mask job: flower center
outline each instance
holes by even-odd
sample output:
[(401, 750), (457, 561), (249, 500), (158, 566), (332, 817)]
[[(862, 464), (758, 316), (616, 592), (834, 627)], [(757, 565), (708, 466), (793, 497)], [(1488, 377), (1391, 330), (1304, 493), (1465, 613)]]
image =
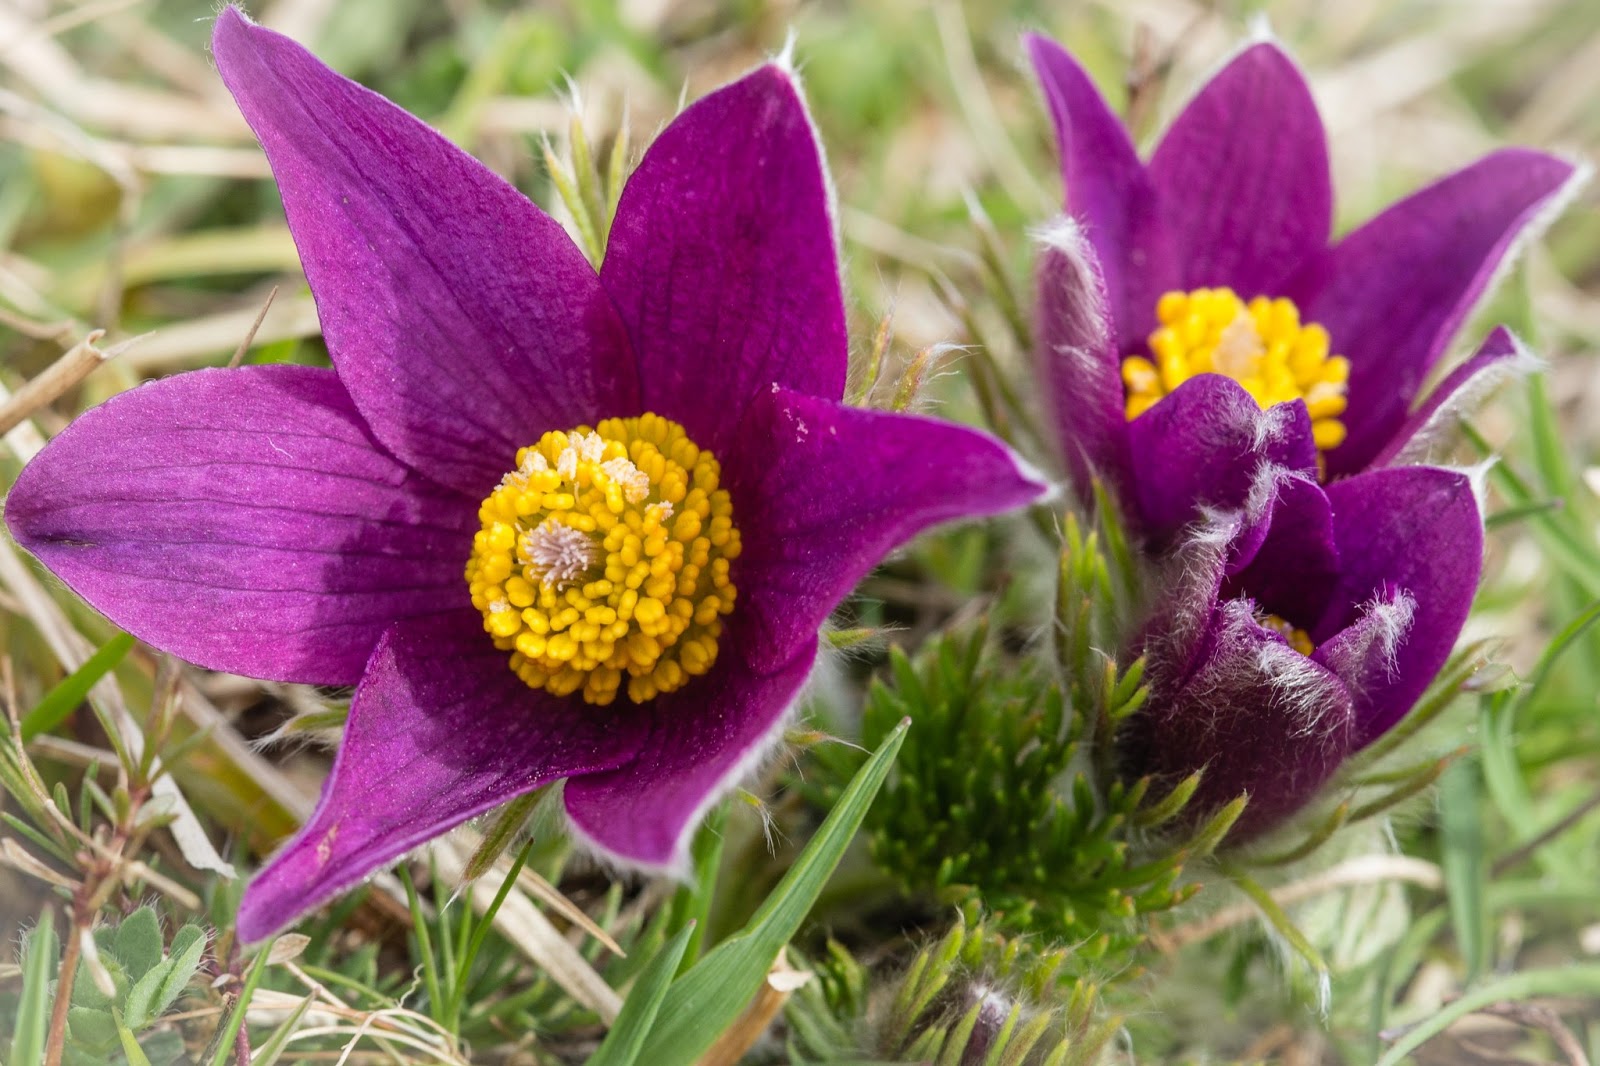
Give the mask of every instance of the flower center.
[(676, 689), (714, 665), (724, 616), (733, 609), (736, 593), (728, 570), (742, 549), (728, 492), (719, 487), (720, 466), (712, 454), (697, 447), (679, 424), (649, 413), (636, 418), (608, 419), (592, 430), (552, 431), (517, 453), (517, 466), (483, 502), (466, 575), (472, 599), (497, 647), (510, 652), (510, 666), (529, 686), (563, 696), (580, 691), (589, 704), (610, 704), (627, 676), (627, 694), (636, 704)]
[(1311, 417), (1315, 445), (1323, 452), (1342, 444), (1347, 432), (1339, 417), (1345, 410), (1349, 363), (1343, 356), (1331, 356), (1328, 331), (1316, 323), (1301, 324), (1298, 308), (1289, 299), (1257, 297), (1246, 304), (1229, 288), (1164, 293), (1158, 303), (1157, 314), (1160, 325), (1148, 338), (1151, 357), (1131, 356), (1122, 361), (1122, 376), (1127, 389), (1126, 414), (1131, 421), (1190, 378), (1203, 373), (1220, 373), (1238, 382), (1262, 408), (1301, 398)]
[(1310, 656), (1316, 648), (1305, 630), (1295, 627), (1289, 621), (1275, 614), (1266, 613), (1257, 616), (1257, 620), (1263, 627), (1282, 635), (1294, 650), (1305, 656)]

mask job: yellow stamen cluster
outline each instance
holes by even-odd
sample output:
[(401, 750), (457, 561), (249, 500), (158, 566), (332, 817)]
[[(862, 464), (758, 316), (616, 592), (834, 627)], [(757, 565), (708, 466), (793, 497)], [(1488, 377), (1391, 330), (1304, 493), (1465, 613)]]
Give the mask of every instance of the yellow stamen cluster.
[(1246, 305), (1231, 289), (1219, 288), (1165, 293), (1157, 304), (1158, 327), (1148, 339), (1151, 358), (1131, 356), (1122, 363), (1122, 376), (1127, 389), (1126, 414), (1131, 421), (1190, 378), (1203, 373), (1220, 373), (1237, 381), (1264, 409), (1278, 403), (1303, 399), (1310, 413), (1315, 443), (1322, 452), (1336, 447), (1345, 440), (1346, 430), (1339, 417), (1345, 411), (1349, 363), (1343, 356), (1330, 356), (1330, 336), (1320, 324), (1301, 324), (1298, 308), (1289, 299), (1256, 297)]
[(1295, 627), (1285, 619), (1274, 614), (1263, 614), (1256, 619), (1262, 626), (1283, 636), (1293, 649), (1303, 655), (1310, 656), (1314, 650), (1314, 644), (1305, 630)]
[(594, 430), (552, 431), (517, 454), (518, 465), (484, 501), (466, 573), (472, 599), (497, 647), (510, 652), (511, 667), (529, 686), (563, 696), (580, 691), (588, 703), (603, 705), (613, 701), (626, 676), (628, 698), (638, 703), (676, 689), (712, 668), (724, 617), (733, 609), (736, 593), (728, 572), (741, 547), (727, 490), (719, 488), (720, 466), (712, 454), (697, 447), (679, 424), (649, 413), (637, 418), (603, 420)]

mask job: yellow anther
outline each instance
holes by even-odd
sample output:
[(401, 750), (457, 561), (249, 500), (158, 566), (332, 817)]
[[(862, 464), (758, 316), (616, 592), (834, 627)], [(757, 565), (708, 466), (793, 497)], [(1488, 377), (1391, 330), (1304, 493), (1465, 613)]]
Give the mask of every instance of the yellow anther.
[(1129, 356), (1121, 365), (1126, 394), (1125, 416), (1133, 420), (1190, 378), (1203, 373), (1220, 373), (1237, 381), (1262, 408), (1301, 398), (1306, 403), (1317, 448), (1326, 452), (1342, 443), (1347, 432), (1339, 416), (1345, 412), (1349, 364), (1345, 357), (1332, 355), (1328, 331), (1314, 323), (1301, 323), (1298, 308), (1289, 299), (1257, 297), (1246, 304), (1229, 288), (1164, 293), (1157, 305), (1158, 328), (1147, 338), (1151, 357)]
[(1294, 650), (1305, 656), (1310, 656), (1315, 649), (1309, 634), (1278, 615), (1268, 613), (1257, 616), (1258, 623), (1282, 636)]
[(728, 574), (742, 547), (727, 491), (719, 488), (720, 468), (713, 454), (696, 447), (679, 424), (650, 414), (547, 435), (517, 454), (517, 466), (483, 502), (466, 574), (472, 600), (496, 646), (509, 653), (511, 668), (530, 686), (560, 696), (579, 694), (590, 704), (609, 704), (623, 690), (636, 703), (670, 692), (711, 669), (716, 659), (723, 618), (731, 612), (737, 596)]

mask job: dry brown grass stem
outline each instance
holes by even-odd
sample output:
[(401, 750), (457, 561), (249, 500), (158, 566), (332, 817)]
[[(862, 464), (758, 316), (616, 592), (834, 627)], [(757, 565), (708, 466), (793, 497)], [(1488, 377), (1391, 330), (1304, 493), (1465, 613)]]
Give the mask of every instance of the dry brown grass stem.
[(785, 953), (781, 951), (751, 1002), (741, 1014), (717, 1039), (698, 1061), (697, 1066), (735, 1066), (766, 1032), (793, 993), (814, 977), (810, 972), (796, 969), (789, 964)]
[(125, 351), (143, 338), (133, 338), (107, 349), (100, 349), (96, 343), (104, 337), (104, 330), (94, 330), (61, 356), (45, 370), (31, 379), (0, 405), (0, 434), (8, 433), (21, 423), (80, 383), (102, 364)]
[[(162, 329), (126, 360), (127, 365), (137, 372), (168, 371), (213, 362), (220, 353), (236, 350), (238, 339), (250, 329), (259, 312), (246, 308), (200, 317)], [(315, 306), (310, 296), (279, 297), (262, 319), (255, 335), (255, 343), (262, 344), (317, 335), (321, 332)]]

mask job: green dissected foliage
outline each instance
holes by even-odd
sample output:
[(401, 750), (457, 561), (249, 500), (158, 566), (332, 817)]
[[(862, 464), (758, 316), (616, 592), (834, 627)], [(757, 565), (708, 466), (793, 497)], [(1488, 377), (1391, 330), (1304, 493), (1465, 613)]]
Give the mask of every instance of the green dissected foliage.
[(946, 1066), (986, 1063), (1051, 1066), (1092, 1062), (1122, 1023), (1097, 1011), (1098, 986), (1072, 974), (1070, 947), (1044, 948), (1038, 940), (1007, 937), (995, 931), (971, 904), (957, 913), (953, 926), (938, 942), (920, 951), (894, 975), (874, 974), (839, 943), (829, 941), (825, 957), (807, 962), (818, 978), (801, 987), (786, 1008), (789, 1060), (797, 1064), (859, 1062), (868, 1059), (931, 1062)]
[[(872, 857), (911, 894), (957, 904), (980, 904), (1000, 929), (1073, 946), (1073, 966), (1123, 970), (1128, 953), (1143, 940), (1143, 917), (1170, 908), (1190, 895), (1193, 887), (1178, 884), (1183, 861), (1212, 847), (1226, 822), (1208, 824), (1196, 838), (1144, 845), (1147, 830), (1176, 816), (1187, 791), (1149, 803), (1146, 783), (1097, 782), (1085, 750), (1089, 717), (1072, 709), (1059, 686), (1038, 667), (986, 653), (986, 630), (981, 626), (972, 633), (935, 638), (915, 660), (896, 649), (891, 652), (892, 683), (874, 682), (869, 693), (862, 726), (862, 744), (875, 746), (902, 717), (914, 721), (897, 765), (865, 823)], [(1136, 673), (1107, 676), (1107, 698), (1113, 712), (1142, 697)], [(816, 752), (834, 780), (856, 764), (854, 752), (834, 746)]]

